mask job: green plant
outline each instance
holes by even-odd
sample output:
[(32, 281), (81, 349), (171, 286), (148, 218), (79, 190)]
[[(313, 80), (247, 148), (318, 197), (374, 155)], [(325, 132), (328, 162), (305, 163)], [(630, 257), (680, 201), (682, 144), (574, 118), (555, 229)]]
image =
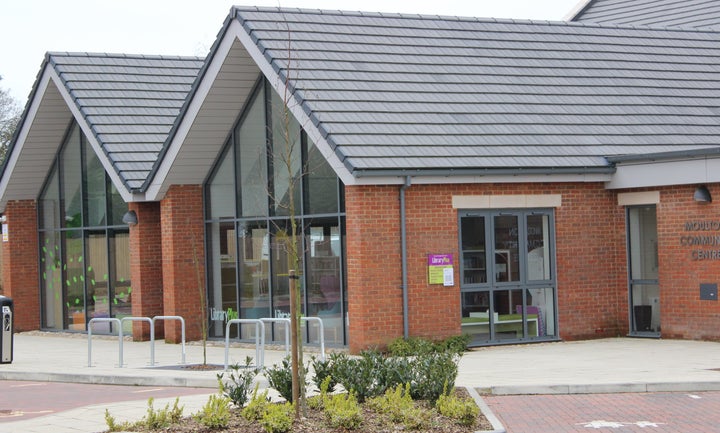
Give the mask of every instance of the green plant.
[(264, 430), (269, 433), (282, 433), (287, 432), (291, 429), (293, 422), (294, 405), (288, 402), (280, 404), (269, 404), (266, 409), (265, 413), (259, 421)]
[(220, 392), (231, 400), (235, 406), (240, 407), (244, 406), (247, 401), (251, 385), (256, 375), (255, 369), (251, 368), (252, 358), (247, 356), (243, 367), (237, 364), (230, 366), (231, 371), (229, 375), (229, 381), (224, 382), (224, 373), (217, 374), (217, 378), (219, 385)]
[(442, 342), (446, 350), (459, 355), (463, 354), (466, 350), (472, 338), (471, 335), (466, 333), (461, 335), (453, 336), (446, 339)]
[(460, 354), (464, 353), (472, 337), (468, 334), (453, 336), (443, 340), (433, 341), (419, 337), (399, 338), (391, 342), (388, 346), (388, 353), (392, 356), (413, 356), (432, 353), (444, 352), (448, 351), (453, 353)]
[(290, 358), (286, 357), (282, 362), (280, 366), (276, 365), (270, 368), (265, 368), (265, 374), (271, 387), (277, 391), (287, 401), (292, 403), (292, 375), (290, 362)]
[(432, 416), (432, 412), (423, 409), (418, 407), (411, 407), (403, 412), (402, 423), (406, 430), (420, 430), (427, 429), (431, 423)]
[(415, 357), (413, 364), (413, 369), (414, 379), (411, 385), (411, 394), (414, 399), (423, 400), (427, 400), (434, 403), (441, 395), (445, 393), (445, 389), (452, 389), (458, 374), (458, 356), (450, 352), (439, 352)]
[(362, 351), (359, 358), (351, 358), (343, 353), (336, 358), (333, 369), (338, 382), (348, 391), (353, 391), (358, 401), (363, 402), (368, 398), (374, 397), (383, 394), (388, 387), (395, 384), (389, 384), (387, 380), (388, 374), (388, 369), (382, 354), (376, 351)]
[(451, 394), (443, 394), (438, 399), (436, 403), (436, 408), (441, 415), (454, 419), (460, 425), (469, 427), (475, 425), (479, 413), (479, 409), (476, 403), (470, 399), (463, 399)]
[(388, 415), (391, 421), (396, 423), (403, 422), (405, 417), (405, 412), (415, 407), (410, 392), (410, 385), (409, 383), (404, 386), (400, 384), (393, 389), (388, 389), (383, 395), (369, 399), (367, 403), (370, 409), (376, 412)]
[(105, 421), (109, 432), (119, 432), (126, 431), (134, 429), (135, 423), (125, 421), (125, 422), (118, 423), (113, 416), (109, 412), (107, 408), (105, 411)]
[(333, 370), (335, 361), (338, 357), (337, 353), (334, 353), (324, 360), (319, 359), (314, 356), (311, 357), (311, 364), (314, 371), (313, 382), (320, 389), (321, 385), (326, 378), (331, 378), (328, 384), (328, 392), (330, 393), (334, 392), (337, 382), (333, 377)]
[(169, 427), (171, 424), (176, 423), (182, 418), (183, 406), (178, 406), (179, 402), (179, 398), (176, 398), (171, 409), (169, 403), (162, 409), (156, 411), (153, 406), (154, 400), (155, 399), (151, 398), (148, 401), (148, 407), (146, 412), (146, 416), (137, 424), (147, 427), (148, 429), (155, 430)]
[(242, 416), (247, 419), (253, 421), (261, 419), (270, 404), (268, 396), (268, 391), (266, 388), (262, 393), (258, 394), (259, 384), (256, 384), (252, 397), (246, 407), (242, 411)]
[(230, 398), (218, 394), (214, 394), (209, 397), (208, 401), (198, 413), (193, 416), (200, 423), (206, 427), (212, 429), (226, 428), (228, 426), (230, 418), (230, 412), (229, 408)]
[(362, 423), (362, 415), (361, 408), (353, 391), (346, 394), (341, 394), (329, 395), (324, 402), (324, 412), (325, 418), (329, 425), (334, 428), (341, 428), (350, 430), (358, 428)]

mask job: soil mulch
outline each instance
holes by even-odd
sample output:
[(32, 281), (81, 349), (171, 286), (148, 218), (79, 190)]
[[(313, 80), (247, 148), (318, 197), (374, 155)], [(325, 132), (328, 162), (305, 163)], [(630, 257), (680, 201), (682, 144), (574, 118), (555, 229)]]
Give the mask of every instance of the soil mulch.
[[(402, 424), (397, 424), (390, 421), (387, 416), (379, 414), (363, 406), (363, 423), (359, 428), (354, 430), (336, 429), (332, 428), (327, 424), (321, 411), (308, 408), (307, 416), (294, 423), (290, 433), (393, 433), (408, 431)], [(228, 433), (232, 432), (255, 433), (266, 433), (258, 422), (251, 422), (242, 417), (239, 409), (232, 407), (231, 412), (231, 417), (228, 427), (224, 429), (211, 429), (204, 426), (191, 417), (186, 417), (178, 423), (164, 429), (154, 431), (173, 433)], [(467, 427), (459, 425), (453, 420), (438, 414), (432, 418), (429, 428), (422, 430), (412, 430), (416, 433), (468, 433), (485, 430), (492, 430), (492, 426), (481, 412), (475, 425)], [(457, 394), (465, 398), (470, 398), (465, 388), (457, 388)], [(416, 402), (418, 406), (429, 408), (426, 402)], [(151, 430), (138, 429), (142, 432), (150, 432)]]

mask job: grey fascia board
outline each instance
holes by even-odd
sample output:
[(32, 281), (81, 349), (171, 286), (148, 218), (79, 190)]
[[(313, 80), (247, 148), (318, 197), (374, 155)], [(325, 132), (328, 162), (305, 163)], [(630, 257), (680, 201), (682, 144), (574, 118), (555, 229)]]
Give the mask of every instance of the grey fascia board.
[(568, 13), (563, 19), (563, 20), (568, 22), (573, 21), (580, 16), (587, 10), (594, 0), (578, 0), (578, 2)]
[(357, 178), (372, 177), (394, 177), (417, 176), (437, 176), (442, 177), (465, 176), (481, 176), (502, 175), (507, 176), (530, 175), (554, 175), (561, 174), (565, 175), (606, 174), (613, 174), (617, 169), (613, 166), (607, 166), (603, 167), (568, 167), (556, 168), (548, 167), (526, 168), (521, 167), (505, 168), (470, 168), (448, 169), (357, 169), (353, 171), (353, 176)]
[(644, 154), (635, 154), (611, 156), (607, 156), (606, 159), (613, 164), (617, 163), (634, 162), (647, 161), (666, 160), (682, 158), (695, 158), (707, 156), (720, 155), (720, 147), (714, 148), (706, 148), (702, 149), (667, 152)]

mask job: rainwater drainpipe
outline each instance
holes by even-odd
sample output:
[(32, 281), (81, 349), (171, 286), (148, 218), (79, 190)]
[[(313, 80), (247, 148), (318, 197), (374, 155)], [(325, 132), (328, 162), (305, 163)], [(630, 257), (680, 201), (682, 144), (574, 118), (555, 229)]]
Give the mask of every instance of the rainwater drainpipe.
[(408, 287), (407, 264), (407, 248), (406, 225), (405, 191), (411, 184), (411, 176), (406, 176), (404, 185), (401, 186), (400, 191), (401, 244), (402, 279), (403, 314), (403, 326), (404, 336), (407, 340), (409, 336), (409, 324)]

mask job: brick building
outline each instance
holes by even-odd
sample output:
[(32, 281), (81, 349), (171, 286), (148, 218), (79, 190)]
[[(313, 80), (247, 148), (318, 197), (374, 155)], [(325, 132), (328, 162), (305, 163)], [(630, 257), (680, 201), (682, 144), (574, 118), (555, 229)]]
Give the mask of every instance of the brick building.
[[(0, 205), (3, 215), (3, 291), (16, 301), (16, 329), (85, 330), (91, 317), (181, 315), (189, 322), (188, 338), (198, 338), (204, 320), (212, 338), (223, 337), (228, 318), (285, 317), (288, 313), (288, 272), (298, 266), (305, 314), (323, 318), (326, 340), (355, 351), (403, 336), (445, 337), (469, 332), (473, 345), (580, 339), (622, 335), (720, 340), (717, 287), (720, 276), (720, 217), (712, 196), (719, 193), (720, 77), (713, 65), (720, 62), (716, 31), (720, 18), (704, 12), (702, 22), (683, 21), (660, 2), (638, 9), (629, 3), (595, 0), (581, 4), (566, 22), (540, 22), (281, 9), (233, 8), (207, 58), (48, 53), (0, 177)], [(596, 24), (611, 20), (642, 20), (660, 11), (666, 21), (637, 26)], [(291, 215), (296, 215), (300, 264), (290, 263)], [(179, 339), (177, 324), (167, 323), (163, 332), (170, 341)], [(255, 330), (242, 328), (233, 335), (249, 339)], [(306, 338), (315, 341), (317, 329), (308, 326)], [(142, 325), (135, 324), (135, 337), (144, 338)], [(268, 339), (283, 338), (270, 328)]]

